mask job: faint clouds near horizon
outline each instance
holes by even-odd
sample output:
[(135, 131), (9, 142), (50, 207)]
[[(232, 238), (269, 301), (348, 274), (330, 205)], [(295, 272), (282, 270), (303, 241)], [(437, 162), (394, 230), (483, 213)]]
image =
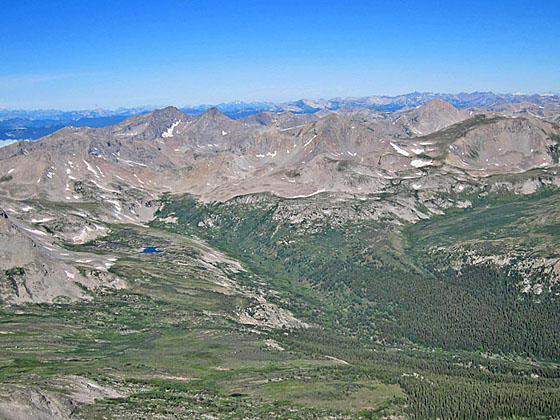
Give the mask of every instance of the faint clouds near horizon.
[(49, 74), (28, 74), (12, 75), (0, 76), (0, 89), (10, 89), (53, 81), (61, 80), (74, 79), (88, 77), (95, 77), (105, 73), (98, 73), (88, 72), (86, 73), (71, 73)]

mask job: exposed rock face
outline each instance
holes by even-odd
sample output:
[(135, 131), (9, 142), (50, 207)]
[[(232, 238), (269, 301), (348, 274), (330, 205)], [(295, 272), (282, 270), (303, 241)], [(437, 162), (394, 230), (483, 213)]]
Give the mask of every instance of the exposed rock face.
[(73, 418), (78, 403), (92, 403), (96, 400), (123, 397), (123, 393), (118, 390), (101, 385), (95, 381), (78, 376), (71, 375), (62, 377), (54, 377), (43, 383), (31, 386), (27, 385), (6, 384), (0, 385), (0, 418), (8, 420), (33, 419), (44, 420), (56, 420)]
[[(53, 239), (49, 233), (37, 226), (28, 226), (17, 220), (13, 221), (3, 212), (4, 216), (0, 220), (0, 301), (10, 303), (40, 302), (53, 303), (89, 298), (88, 290), (104, 285), (111, 287), (124, 287), (123, 283), (106, 272), (113, 262), (107, 261), (103, 262), (93, 256), (89, 261), (77, 264), (82, 266), (81, 271), (75, 267), (76, 261), (82, 258), (53, 244)], [(99, 270), (93, 269), (95, 264)]]
[(274, 304), (265, 301), (264, 299), (260, 299), (254, 306), (247, 308), (242, 312), (238, 314), (239, 323), (240, 322), (244, 324), (272, 328), (307, 328), (309, 325), (295, 318), (292, 313), (285, 309), (281, 308)]

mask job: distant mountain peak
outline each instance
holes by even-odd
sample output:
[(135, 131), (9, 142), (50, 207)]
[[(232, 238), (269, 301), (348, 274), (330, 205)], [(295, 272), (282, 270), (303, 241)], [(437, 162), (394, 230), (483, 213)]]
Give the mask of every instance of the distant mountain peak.
[(216, 107), (212, 107), (200, 114), (198, 117), (211, 118), (226, 118), (230, 119), (228, 117)]
[(420, 107), (426, 108), (430, 108), (436, 110), (454, 110), (458, 109), (453, 106), (453, 105), (446, 101), (440, 98), (435, 98), (430, 100), (430, 101)]
[(234, 123), (241, 124), (227, 116), (216, 107), (212, 107), (200, 114), (195, 117), (194, 120), (195, 123), (201, 123), (214, 125), (215, 124), (223, 124), (228, 125)]
[(188, 115), (183, 112), (177, 108), (173, 106), (168, 106), (162, 109), (158, 109), (151, 112), (150, 115), (154, 117), (163, 117), (176, 118), (180, 119), (185, 116)]

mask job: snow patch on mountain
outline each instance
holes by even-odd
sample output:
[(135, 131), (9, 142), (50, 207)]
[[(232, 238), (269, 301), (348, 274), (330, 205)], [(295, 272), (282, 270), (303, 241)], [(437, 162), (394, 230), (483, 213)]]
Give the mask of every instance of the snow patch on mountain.
[(395, 150), (396, 151), (400, 154), (404, 156), (410, 157), (410, 153), (392, 142), (390, 142), (390, 144)]
[(411, 166), (418, 168), (428, 166), (434, 165), (432, 160), (414, 159), (411, 162)]
[(181, 121), (176, 121), (161, 135), (164, 139), (165, 138), (173, 137), (173, 132), (174, 130), (180, 122)]

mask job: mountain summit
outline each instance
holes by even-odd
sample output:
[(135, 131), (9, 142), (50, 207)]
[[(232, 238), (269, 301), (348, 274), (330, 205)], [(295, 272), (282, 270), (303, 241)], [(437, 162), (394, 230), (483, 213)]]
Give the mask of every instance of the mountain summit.
[(426, 135), (439, 130), (448, 126), (462, 121), (470, 117), (472, 113), (464, 109), (458, 109), (444, 100), (439, 98), (434, 98), (427, 103), (410, 110), (404, 110), (397, 113), (400, 116), (395, 119), (406, 128), (416, 135)]

